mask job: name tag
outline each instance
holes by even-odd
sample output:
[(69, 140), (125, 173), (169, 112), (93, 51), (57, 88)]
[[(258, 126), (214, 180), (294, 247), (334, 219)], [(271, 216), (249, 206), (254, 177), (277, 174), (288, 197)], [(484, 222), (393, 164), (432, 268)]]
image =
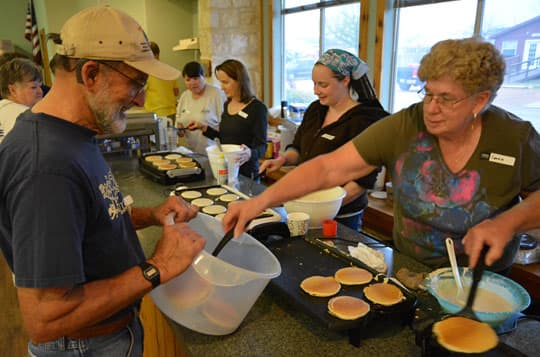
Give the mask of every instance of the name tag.
[(515, 157), (494, 153), (490, 153), (489, 157), (489, 161), (492, 162), (508, 166), (514, 166), (515, 162)]
[(329, 140), (334, 140), (335, 138), (335, 136), (334, 136), (326, 133), (320, 136), (323, 138)]
[(239, 116), (245, 119), (246, 118), (248, 117), (248, 114), (244, 112), (243, 112), (241, 109), (238, 113)]

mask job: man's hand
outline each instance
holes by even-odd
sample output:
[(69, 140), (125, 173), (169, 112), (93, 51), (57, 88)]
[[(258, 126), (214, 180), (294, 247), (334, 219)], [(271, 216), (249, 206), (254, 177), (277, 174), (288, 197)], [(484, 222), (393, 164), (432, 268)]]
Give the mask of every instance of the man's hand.
[(173, 225), (165, 225), (163, 228), (163, 233), (162, 237), (157, 244), (154, 255), (148, 261), (156, 266), (160, 272), (161, 283), (164, 283), (181, 274), (189, 267), (193, 260), (205, 246), (205, 239), (195, 231), (189, 227), (187, 223), (181, 223)]
[(198, 207), (189, 203), (188, 203), (181, 198), (177, 196), (171, 196), (160, 206), (156, 207), (151, 210), (155, 221), (162, 225), (167, 225), (171, 223), (168, 220), (168, 216), (172, 215), (174, 219), (174, 223), (187, 222), (196, 216), (198, 211)]

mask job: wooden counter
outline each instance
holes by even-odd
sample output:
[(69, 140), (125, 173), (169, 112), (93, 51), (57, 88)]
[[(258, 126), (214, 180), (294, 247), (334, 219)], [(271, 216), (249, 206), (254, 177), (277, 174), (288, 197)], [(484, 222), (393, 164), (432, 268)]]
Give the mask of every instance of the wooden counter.
[(362, 226), (362, 229), (382, 240), (390, 242), (392, 241), (393, 215), (392, 207), (383, 199), (379, 199), (368, 196), (368, 207), (364, 210), (364, 214)]

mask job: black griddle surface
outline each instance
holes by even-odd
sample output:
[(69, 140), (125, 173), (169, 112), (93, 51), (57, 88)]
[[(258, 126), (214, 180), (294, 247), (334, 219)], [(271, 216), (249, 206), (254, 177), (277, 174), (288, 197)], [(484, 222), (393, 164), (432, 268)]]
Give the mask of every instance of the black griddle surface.
[[(187, 155), (180, 154), (175, 152), (150, 152), (142, 155), (139, 159), (139, 169), (143, 175), (153, 181), (163, 185), (172, 185), (177, 183), (186, 182), (199, 181), (205, 179), (205, 171), (201, 164), (195, 159)], [(194, 174), (174, 177), (170, 177), (167, 175), (167, 171), (158, 170), (152, 163), (145, 160), (146, 157), (151, 156), (160, 156), (164, 157), (170, 154), (180, 155), (182, 157), (191, 158), (193, 162), (195, 162), (197, 166), (202, 171), (198, 174)], [(168, 160), (175, 164), (174, 160)], [(180, 168), (178, 164), (176, 168)]]
[[(357, 320), (349, 321), (339, 319), (327, 313), (327, 302), (331, 297), (314, 297), (304, 292), (300, 287), (300, 283), (306, 278), (314, 275), (333, 276), (338, 269), (357, 264), (353, 264), (346, 259), (332, 254), (301, 238), (291, 238), (272, 242), (267, 245), (280, 262), (282, 267), (281, 275), (271, 280), (270, 286), (279, 293), (284, 295), (291, 303), (318, 320), (329, 329), (337, 331), (354, 330), (360, 331), (370, 329), (372, 325), (377, 323), (400, 322), (411, 318), (416, 304), (416, 298), (402, 290), (407, 300), (391, 307), (385, 307), (370, 303), (370, 312), (364, 317)], [(339, 293), (333, 296), (346, 295), (363, 298), (363, 288), (367, 285), (348, 286), (342, 285)]]

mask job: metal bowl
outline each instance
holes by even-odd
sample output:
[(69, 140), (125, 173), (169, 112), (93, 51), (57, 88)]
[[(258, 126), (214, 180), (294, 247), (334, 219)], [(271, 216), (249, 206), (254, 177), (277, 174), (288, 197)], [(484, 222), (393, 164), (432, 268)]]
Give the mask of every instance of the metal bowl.
[[(479, 288), (484, 289), (490, 292), (498, 295), (507, 301), (511, 307), (509, 311), (500, 312), (482, 311), (474, 310), (480, 320), (496, 327), (513, 315), (522, 311), (528, 307), (530, 303), (530, 296), (526, 290), (520, 285), (514, 281), (502, 275), (487, 271), (486, 270), (479, 284)], [(462, 297), (456, 299), (454, 294), (449, 293), (457, 290), (451, 268), (447, 267), (436, 270), (429, 275), (425, 281), (425, 285), (428, 290), (438, 301), (442, 309), (448, 313), (455, 313), (461, 310), (465, 304), (472, 279), (472, 270), (467, 268), (459, 268), (460, 273), (463, 283), (465, 292)]]

